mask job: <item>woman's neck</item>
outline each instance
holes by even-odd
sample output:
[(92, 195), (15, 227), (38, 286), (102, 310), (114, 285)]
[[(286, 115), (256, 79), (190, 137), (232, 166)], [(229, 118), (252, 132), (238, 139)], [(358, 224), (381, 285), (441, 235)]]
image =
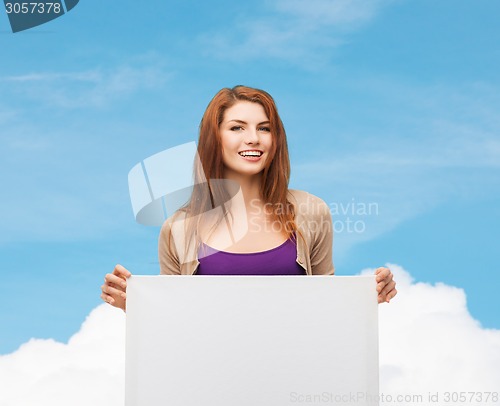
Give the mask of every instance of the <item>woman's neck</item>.
[(243, 175), (227, 171), (224, 175), (225, 178), (232, 180), (238, 183), (241, 189), (246, 206), (248, 207), (252, 202), (261, 201), (261, 182), (262, 176), (259, 174), (251, 176)]

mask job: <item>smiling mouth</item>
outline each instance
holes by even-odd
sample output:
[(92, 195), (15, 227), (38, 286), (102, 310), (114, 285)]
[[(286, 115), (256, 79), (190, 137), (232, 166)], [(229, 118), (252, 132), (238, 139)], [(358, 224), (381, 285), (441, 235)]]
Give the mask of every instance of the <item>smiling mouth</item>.
[(239, 152), (239, 155), (243, 157), (258, 157), (262, 156), (263, 152), (261, 151), (243, 151)]

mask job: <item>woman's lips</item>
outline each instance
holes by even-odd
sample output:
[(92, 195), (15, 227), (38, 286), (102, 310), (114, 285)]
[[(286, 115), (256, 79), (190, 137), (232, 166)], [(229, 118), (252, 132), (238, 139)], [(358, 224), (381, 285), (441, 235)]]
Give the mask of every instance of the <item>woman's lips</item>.
[(249, 150), (247, 151), (242, 151), (238, 153), (242, 158), (248, 161), (253, 162), (259, 161), (262, 157), (263, 155), (263, 151), (257, 150)]

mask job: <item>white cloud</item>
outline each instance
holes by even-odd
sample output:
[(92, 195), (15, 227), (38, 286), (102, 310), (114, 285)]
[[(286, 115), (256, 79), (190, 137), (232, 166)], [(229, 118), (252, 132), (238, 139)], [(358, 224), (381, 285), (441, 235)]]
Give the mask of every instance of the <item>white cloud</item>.
[[(440, 283), (433, 285), (425, 283), (415, 283), (408, 272), (396, 264), (386, 264), (393, 272), (397, 281), (399, 294), (391, 304), (380, 306), (380, 346), (381, 392), (389, 394), (422, 394), (427, 399), (428, 392), (439, 393), (439, 403), (428, 402), (435, 405), (451, 403), (445, 401), (445, 392), (457, 392), (500, 391), (499, 381), (500, 373), (500, 330), (484, 329), (468, 312), (465, 293), (463, 289)], [(500, 404), (500, 400), (496, 402), (464, 402), (464, 404)]]
[(233, 34), (228, 38), (226, 26), (224, 32), (215, 32), (207, 33), (200, 37), (200, 41), (207, 53), (222, 59), (229, 59), (233, 61), (243, 61), (259, 58), (266, 58), (286, 60), (304, 68), (314, 70), (329, 60), (331, 50), (346, 42), (343, 38), (346, 32), (356, 29), (374, 18), (380, 8), (395, 0), (327, 0), (299, 1), (278, 0), (265, 2), (262, 14), (256, 18), (249, 19), (244, 16), (234, 19), (237, 23), (228, 30)]
[[(445, 402), (445, 392), (499, 391), (498, 378), (500, 371), (500, 331), (483, 329), (478, 321), (474, 320), (467, 310), (465, 293), (462, 289), (440, 283), (433, 285), (425, 283), (415, 283), (408, 272), (394, 264), (385, 264), (391, 268), (398, 283), (398, 296), (388, 305), (381, 305), (379, 312), (381, 392), (384, 396), (423, 396), (423, 401), (403, 402), (397, 404), (448, 405), (457, 402)], [(73, 405), (114, 406), (123, 405), (124, 383), (124, 316), (122, 312), (102, 304), (92, 311), (78, 333), (73, 336), (67, 344), (59, 343), (52, 340), (32, 340), (19, 348), (16, 352), (0, 357), (0, 381), (3, 387), (0, 393), (0, 405), (5, 406), (22, 406), (29, 405), (46, 406)], [(427, 403), (428, 392), (439, 393), (439, 402)], [(491, 401), (487, 403), (466, 402), (468, 404), (500, 404)], [(372, 269), (363, 272), (373, 273)]]
[(33, 339), (21, 346), (16, 352), (0, 357), (0, 380), (2, 387), (0, 394), (0, 405), (5, 406), (24, 406), (28, 405), (47, 406), (86, 406), (91, 405), (124, 406), (124, 352), (125, 318), (123, 312), (102, 304), (91, 312), (79, 331), (65, 344), (50, 340)]

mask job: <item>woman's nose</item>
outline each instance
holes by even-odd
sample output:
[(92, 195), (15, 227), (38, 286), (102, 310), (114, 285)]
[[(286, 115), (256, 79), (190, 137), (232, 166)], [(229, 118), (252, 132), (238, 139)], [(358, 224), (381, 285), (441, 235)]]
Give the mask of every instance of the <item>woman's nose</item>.
[(250, 144), (255, 144), (259, 143), (259, 135), (257, 130), (255, 129), (250, 129), (246, 132), (245, 137), (245, 143)]

